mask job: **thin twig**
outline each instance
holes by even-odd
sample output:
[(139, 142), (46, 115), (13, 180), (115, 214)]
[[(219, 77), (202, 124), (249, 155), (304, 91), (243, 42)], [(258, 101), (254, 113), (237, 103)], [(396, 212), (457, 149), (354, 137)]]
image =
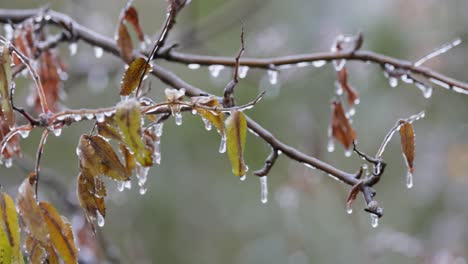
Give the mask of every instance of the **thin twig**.
[(49, 130), (47, 129), (45, 129), (42, 134), (39, 144), (36, 154), (36, 158), (35, 169), (34, 169), (36, 177), (36, 183), (35, 187), (36, 197), (36, 201), (38, 198), (38, 188), (39, 182), (40, 176), (39, 178), (40, 168), (40, 163), (45, 143), (49, 134)]
[(254, 172), (254, 174), (260, 177), (267, 176), (274, 165), (279, 155), (279, 151), (273, 148), (272, 149), (270, 154), (266, 159), (264, 167)]
[(244, 29), (242, 25), (240, 38), (241, 42), (241, 46), (239, 51), (236, 57), (235, 58), (234, 75), (232, 80), (225, 86), (224, 91), (223, 106), (226, 107), (231, 107), (235, 105), (234, 97), (233, 92), (234, 94), (234, 89), (238, 82), (239, 82), (238, 78), (239, 60), (243, 53), (245, 49), (244, 48)]

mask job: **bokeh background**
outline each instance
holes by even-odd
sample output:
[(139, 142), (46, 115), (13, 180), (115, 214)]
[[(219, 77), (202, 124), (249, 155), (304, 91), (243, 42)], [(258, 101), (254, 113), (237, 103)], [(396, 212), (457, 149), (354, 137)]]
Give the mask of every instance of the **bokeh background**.
[[(361, 150), (374, 154), (386, 132), (400, 119), (425, 109), (427, 117), (414, 123), (417, 136), (414, 187), (409, 191), (404, 184), (406, 171), (397, 136), (389, 145), (384, 156), (388, 164), (384, 177), (376, 187), (377, 199), (384, 208), (384, 215), (377, 228), (372, 228), (361, 197), (356, 201), (353, 215), (345, 212), (345, 201), (349, 188), (316, 171), (281, 156), (269, 176), (269, 202), (261, 205), (259, 179), (251, 174), (242, 182), (232, 174), (227, 156), (218, 152), (219, 137), (215, 131), (206, 131), (200, 118), (185, 113), (182, 127), (175, 126), (173, 118), (166, 122), (162, 139), (162, 164), (151, 169), (145, 195), (140, 195), (137, 187), (120, 193), (113, 182), (108, 183), (108, 214), (105, 225), (98, 234), (99, 241), (106, 241), (105, 247), (123, 263), (231, 263), (235, 264), (284, 263), (467, 263), (468, 252), (468, 96), (435, 87), (432, 98), (426, 100), (415, 86), (400, 83), (392, 89), (378, 66), (359, 62), (347, 62), (350, 81), (362, 97), (353, 120)], [(327, 51), (338, 34), (364, 33), (364, 49), (414, 61), (455, 37), (467, 38), (468, 1), (402, 0), (391, 1), (223, 0), (194, 0), (180, 14), (168, 43), (180, 43), (180, 50), (200, 54), (234, 56), (238, 50), (241, 24), (245, 29), (246, 56), (261, 57)], [(278, 85), (270, 85), (265, 70), (249, 70), (247, 78), (241, 80), (236, 90), (237, 102), (248, 102), (262, 90), (268, 90), (267, 97), (247, 113), (285, 142), (346, 171), (356, 171), (362, 161), (354, 155), (347, 159), (339, 145), (333, 153), (327, 153), (327, 128), (330, 117), (330, 101), (334, 93), (335, 71), (330, 63), (321, 68), (308, 67), (287, 69), (280, 72)], [(79, 41), (77, 55), (70, 56), (67, 45), (60, 46), (63, 58), (69, 67), (69, 78), (64, 84), (67, 96), (61, 103), (73, 109), (110, 106), (119, 101), (118, 91), (124, 65), (109, 53), (98, 59), (89, 45)], [(81, 218), (63, 203), (64, 198), (76, 203), (76, 179), (78, 163), (75, 151), (80, 134), (90, 131), (92, 123), (84, 123), (63, 129), (62, 137), (49, 137), (42, 162), (44, 181), (40, 187), (40, 199), (51, 201), (76, 224)], [(12, 1), (0, 0), (0, 8), (38, 8), (49, 2), (51, 8), (68, 14), (80, 23), (108, 36), (114, 35), (120, 10), (126, 5), (123, 0)], [(206, 66), (194, 71), (181, 64), (156, 61), (175, 72), (186, 81), (219, 96), (232, 74), (231, 68), (222, 70), (219, 77), (212, 78)], [(16, 196), (18, 186), (27, 175), (25, 168), (31, 167), (40, 134), (36, 130), (22, 145), (24, 157), (16, 161), (11, 169), (0, 168), (0, 182), (11, 195)], [(455, 78), (467, 81), (468, 44), (463, 44), (428, 62), (427, 66)], [(151, 38), (158, 33), (165, 15), (166, 1), (134, 0), (144, 30)], [(250, 134), (247, 139), (246, 161), (252, 171), (261, 167), (270, 150), (262, 140)], [(17, 81), (17, 102), (24, 102), (31, 81), (20, 77)], [(163, 100), (162, 91), (168, 86), (151, 77), (151, 98)], [(118, 262), (101, 256), (95, 263)], [(80, 253), (85, 257), (91, 254), (83, 248)], [(59, 195), (54, 189), (60, 183)]]

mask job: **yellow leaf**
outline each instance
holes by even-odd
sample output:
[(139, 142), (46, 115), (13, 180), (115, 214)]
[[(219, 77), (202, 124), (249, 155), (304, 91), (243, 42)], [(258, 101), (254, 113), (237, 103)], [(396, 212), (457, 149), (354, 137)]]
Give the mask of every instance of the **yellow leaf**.
[(143, 74), (145, 79), (151, 69), (151, 64), (146, 64), (146, 58), (139, 57), (131, 62), (131, 63), (125, 72), (122, 78), (121, 82), (120, 95), (127, 96), (131, 94), (138, 86), (140, 82), (140, 80)]
[(145, 146), (142, 140), (141, 129), (141, 116), (140, 109), (138, 101), (131, 99), (133, 100), (124, 101), (118, 104), (115, 116), (115, 120), (121, 132), (122, 138), (123, 143), (133, 152), (137, 161), (143, 166), (147, 167), (151, 166), (153, 162), (151, 153)]
[(81, 172), (78, 176), (78, 185), (77, 189), (79, 201), (82, 208), (85, 210), (87, 220), (92, 226), (94, 232), (95, 230), (95, 226), (98, 212), (104, 218), (106, 214), (106, 211), (104, 198), (106, 194), (105, 188), (103, 182), (97, 177), (91, 177), (84, 175)]
[(20, 245), (20, 232), (16, 210), (14, 202), (8, 194), (2, 192), (0, 195), (0, 243), (2, 246), (0, 249), (0, 259), (3, 259), (7, 263), (24, 263)]
[(1, 53), (0, 60), (0, 102), (1, 110), (6, 119), (9, 126), (12, 127), (15, 123), (15, 117), (10, 100), (10, 89), (12, 82), (11, 61), (8, 50), (8, 46), (4, 45)]
[(67, 220), (59, 214), (55, 208), (51, 204), (44, 202), (40, 202), (39, 206), (42, 210), (45, 221), (49, 228), (50, 240), (54, 248), (58, 253), (66, 264), (71, 263), (77, 263), (78, 252), (74, 242), (73, 232), (71, 226)]
[(227, 153), (231, 163), (232, 169), (233, 174), (237, 176), (244, 176), (248, 167), (244, 163), (244, 150), (246, 141), (247, 127), (247, 122), (244, 114), (240, 111), (233, 111), (230, 116), (226, 120), (225, 124), (226, 130)]
[(195, 108), (200, 115), (201, 116), (213, 124), (217, 129), (221, 135), (224, 135), (224, 122), (223, 124), (224, 117), (224, 113), (217, 111), (217, 112), (202, 108), (203, 107), (197, 107), (197, 105), (200, 105), (213, 108), (217, 107), (221, 109), (223, 107), (222, 106), (216, 98), (212, 97), (195, 97), (197, 98), (192, 98), (192, 102), (195, 104)]

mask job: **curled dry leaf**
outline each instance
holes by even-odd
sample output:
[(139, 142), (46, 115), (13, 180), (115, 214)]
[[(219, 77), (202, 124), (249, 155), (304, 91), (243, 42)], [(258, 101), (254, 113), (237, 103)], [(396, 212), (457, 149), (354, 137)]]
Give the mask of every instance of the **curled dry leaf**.
[(21, 240), (20, 236), (20, 232), (16, 210), (14, 202), (8, 194), (1, 192), (0, 195), (0, 260), (4, 260), (4, 263), (24, 263), (21, 249), (20, 244)]
[(96, 226), (97, 212), (104, 218), (106, 214), (106, 210), (104, 198), (106, 195), (104, 184), (98, 177), (91, 177), (82, 173), (79, 173), (77, 181), (78, 181), (78, 185), (77, 189), (79, 201), (82, 208), (85, 210), (87, 220), (91, 225), (94, 232), (95, 230)]
[(123, 18), (124, 19), (132, 25), (134, 29), (137, 34), (137, 36), (141, 43), (142, 42), (145, 40), (145, 39), (143, 31), (139, 22), (138, 13), (136, 9), (132, 6), (128, 6), (124, 11)]
[(404, 121), (400, 121), (402, 124), (399, 130), (402, 148), (403, 155), (405, 159), (408, 169), (411, 174), (414, 172), (414, 166), (413, 168), (414, 163), (415, 145), (415, 135), (413, 127), (411, 123)]
[(121, 136), (115, 125), (114, 119), (110, 118), (106, 118), (105, 122), (97, 122), (96, 126), (98, 134), (108, 139), (112, 139), (117, 141), (121, 141)]
[(222, 105), (220, 103), (216, 98), (212, 97), (192, 97), (191, 99), (194, 104), (194, 106), (199, 115), (206, 119), (214, 125), (217, 129), (221, 135), (224, 135), (224, 122), (223, 124), (224, 117), (224, 113), (223, 113), (219, 111), (212, 111), (198, 106), (202, 106), (222, 109)]
[(125, 167), (127, 175), (132, 175), (134, 170), (136, 166), (136, 161), (134, 156), (127, 148), (123, 143), (121, 143), (119, 144), (120, 150), (121, 152), (125, 162)]
[(348, 75), (346, 67), (344, 67), (339, 71), (337, 72), (337, 76), (338, 82), (342, 89), (346, 92), (348, 104), (351, 106), (355, 104), (359, 101), (359, 98), (357, 92), (349, 85), (348, 80)]
[(132, 100), (124, 101), (118, 104), (115, 116), (115, 121), (117, 125), (120, 130), (122, 138), (122, 142), (134, 153), (135, 157), (139, 164), (145, 167), (150, 167), (153, 163), (152, 154), (145, 146), (142, 139), (141, 126), (141, 116), (139, 104), (137, 100), (133, 99)]
[(247, 128), (247, 122), (244, 113), (240, 111), (233, 111), (230, 116), (226, 119), (225, 124), (226, 132), (227, 152), (229, 159), (231, 163), (232, 169), (233, 174), (240, 177), (244, 176), (247, 170), (247, 167), (244, 162), (244, 152), (246, 140)]
[(133, 54), (133, 46), (131, 38), (129, 33), (125, 24), (121, 20), (118, 30), (117, 43), (119, 47), (121, 57), (128, 63), (132, 62)]
[(332, 104), (332, 110), (333, 110), (331, 123), (330, 127), (331, 131), (331, 136), (336, 139), (342, 144), (346, 150), (351, 150), (353, 141), (356, 139), (356, 135), (348, 119), (345, 114), (343, 107), (340, 101), (334, 101)]
[(44, 202), (40, 202), (39, 205), (42, 211), (44, 218), (49, 230), (50, 240), (52, 245), (57, 252), (61, 257), (66, 264), (71, 263), (78, 263), (78, 251), (75, 245), (73, 233), (71, 226), (67, 219), (59, 214), (55, 208), (51, 204)]
[(356, 200), (357, 196), (359, 193), (361, 189), (362, 183), (363, 185), (363, 180), (360, 180), (352, 187), (348, 195), (347, 200), (347, 207), (349, 211), (352, 207), (353, 202)]
[(152, 67), (150, 63), (147, 64), (145, 58), (139, 57), (131, 62), (124, 74), (121, 81), (120, 95), (127, 96), (131, 94), (139, 85), (142, 75), (143, 75), (145, 79), (149, 72), (151, 71)]

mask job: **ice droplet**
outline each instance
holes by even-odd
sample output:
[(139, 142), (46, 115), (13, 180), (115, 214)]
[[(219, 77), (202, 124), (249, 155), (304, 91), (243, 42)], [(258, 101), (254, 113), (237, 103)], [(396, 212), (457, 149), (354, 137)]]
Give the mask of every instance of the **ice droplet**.
[(9, 159), (4, 159), (3, 162), (6, 168), (11, 168), (13, 163), (11, 158), (7, 158)]
[(86, 119), (90, 120), (94, 118), (94, 114), (92, 113), (86, 113), (85, 116)]
[(28, 137), (30, 133), (30, 131), (28, 130), (19, 130), (19, 133), (20, 135), (23, 139)]
[(242, 181), (245, 181), (246, 177), (246, 175), (242, 175), (239, 179)]
[(219, 147), (219, 153), (225, 153), (226, 151), (226, 139), (225, 135), (222, 135), (221, 140)]
[(182, 126), (182, 114), (180, 112), (176, 112), (175, 115), (175, 121), (176, 125), (180, 126), (181, 124)]
[(187, 65), (189, 69), (196, 70), (194, 69), (199, 69), (200, 68), (200, 64), (190, 63), (192, 64), (189, 64)]
[(217, 78), (219, 75), (222, 69), (223, 71), (224, 67), (223, 65), (210, 65), (208, 68), (209, 71), (211, 76), (214, 78)]
[(100, 123), (105, 121), (105, 117), (103, 113), (98, 113), (94, 116), (96, 117), (96, 121)]
[(147, 188), (144, 186), (140, 186), (139, 191), (140, 195), (145, 195), (147, 191)]
[(192, 115), (196, 115), (197, 113), (197, 111), (194, 107), (191, 111)]
[(163, 132), (163, 123), (158, 123), (160, 124), (156, 124), (155, 127), (155, 134), (157, 137), (161, 137)]
[(398, 84), (398, 79), (394, 77), (389, 77), (389, 85), (393, 88), (397, 86)]
[(248, 72), (249, 68), (248, 66), (239, 66), (238, 72), (239, 78), (241, 78), (242, 79), (246, 77)]
[(57, 129), (53, 129), (52, 131), (56, 137), (59, 137), (60, 136), (62, 132), (62, 128), (55, 128)]
[(267, 176), (264, 176), (260, 177), (261, 195), (261, 203), (265, 204), (266, 203), (268, 202), (268, 189), (267, 180)]
[(161, 153), (159, 151), (155, 151), (154, 153), (155, 161), (156, 164), (161, 164)]
[(446, 89), (450, 89), (450, 85), (437, 79), (431, 78), (428, 79), (433, 83), (442, 87)]
[(148, 167), (138, 166), (136, 170), (136, 176), (138, 179), (138, 184), (140, 187), (145, 185), (144, 184), (146, 183), (148, 174), (150, 167)]
[(347, 214), (352, 214), (353, 210), (352, 207), (347, 205), (346, 210)]
[(371, 220), (371, 225), (373, 228), (377, 228), (378, 227), (378, 223), (379, 219), (378, 216), (372, 213), (370, 214)]
[(123, 192), (125, 188), (125, 181), (118, 181), (117, 184), (117, 188), (119, 192)]
[(129, 180), (124, 183), (124, 187), (128, 189), (131, 189), (132, 185), (130, 180)]
[(277, 84), (278, 80), (278, 72), (273, 70), (268, 70), (268, 72), (267, 72), (270, 84), (273, 85)]
[(310, 65), (308, 62), (298, 62), (300, 63), (296, 63), (296, 67), (301, 68), (306, 67)]
[(402, 81), (406, 83), (411, 84), (414, 82), (413, 79), (412, 79), (407, 75), (402, 75), (401, 78)]
[(103, 55), (103, 49), (100, 47), (94, 47), (94, 54), (96, 58), (101, 58)]
[(335, 83), (336, 90), (335, 91), (336, 95), (341, 96), (343, 93), (343, 89), (341, 85), (337, 80)]
[(77, 51), (77, 49), (78, 47), (76, 42), (72, 42), (69, 46), (69, 52), (71, 56), (72, 56), (76, 55)]
[(462, 89), (461, 87), (453, 86), (453, 91), (463, 94), (468, 94), (468, 90)]
[(328, 141), (328, 143), (327, 148), (328, 152), (334, 152), (335, 147), (334, 142), (334, 141), (331, 137)]
[(210, 121), (204, 118), (202, 118), (203, 121), (205, 125), (205, 129), (208, 131), (210, 131), (212, 129), (212, 125)]
[(78, 122), (82, 120), (82, 116), (78, 114), (72, 114), (71, 117), (74, 121)]
[(125, 101), (126, 101), (130, 98), (129, 97), (128, 95), (121, 95), (120, 97), (122, 102)]
[(105, 220), (101, 213), (98, 210), (96, 211), (97, 223), (99, 227), (103, 227), (105, 224)]
[(319, 60), (317, 61), (313, 61), (312, 64), (313, 66), (318, 68), (323, 66), (327, 63), (326, 62), (325, 60)]
[(334, 60), (333, 63), (334, 67), (336, 71), (341, 71), (343, 68), (346, 62), (346, 60), (342, 59), (340, 60)]
[(344, 154), (346, 157), (350, 157), (352, 154), (352, 149), (348, 149), (346, 150), (345, 150)]
[(406, 185), (408, 189), (411, 189), (413, 186), (413, 177), (412, 173), (408, 170), (406, 177)]

